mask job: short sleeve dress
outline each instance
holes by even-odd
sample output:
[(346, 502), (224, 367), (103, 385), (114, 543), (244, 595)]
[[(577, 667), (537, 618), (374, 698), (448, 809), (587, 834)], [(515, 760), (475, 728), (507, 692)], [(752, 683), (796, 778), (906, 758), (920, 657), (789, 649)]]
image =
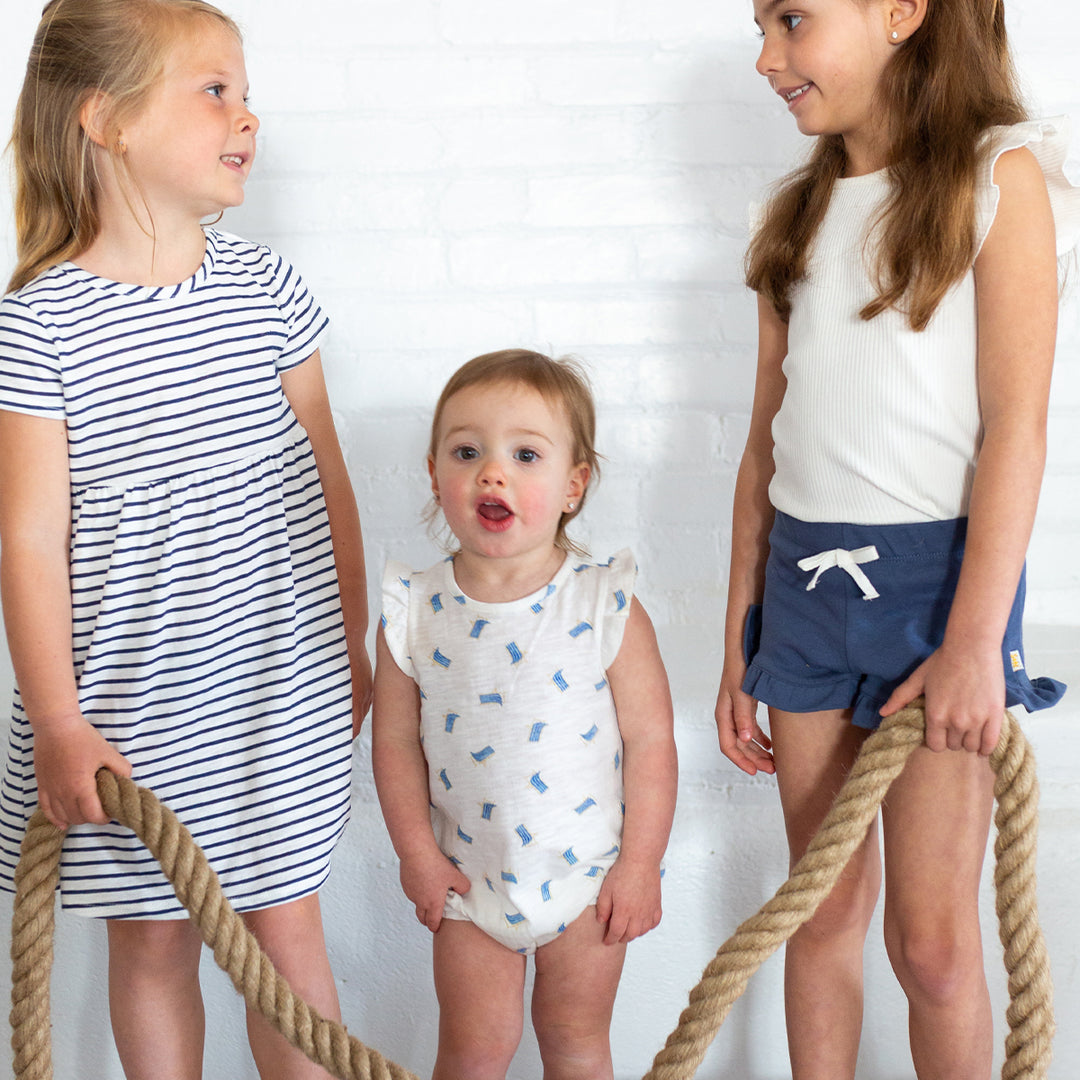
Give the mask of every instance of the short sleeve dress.
[[(72, 519), (70, 549), (74, 666), (82, 712), (132, 764), (135, 781), (152, 789), (193, 832), (238, 911), (274, 906), (317, 891), (329, 872), (330, 854), (348, 819), (351, 754), (351, 686), (329, 527), (313, 451), (284, 394), (279, 374), (303, 362), (317, 348), (328, 321), (294, 269), (272, 250), (208, 229), (205, 258), (192, 278), (173, 287), (139, 287), (103, 280), (69, 263), (51, 268), (0, 303), (0, 408), (65, 421), (69, 448)], [(154, 860), (132, 833), (112, 823), (69, 828), (61, 856), (61, 897), (65, 909), (96, 917), (176, 918), (185, 914)], [(0, 885), (9, 890), (25, 825), (37, 803), (32, 733), (16, 690), (0, 799)]]

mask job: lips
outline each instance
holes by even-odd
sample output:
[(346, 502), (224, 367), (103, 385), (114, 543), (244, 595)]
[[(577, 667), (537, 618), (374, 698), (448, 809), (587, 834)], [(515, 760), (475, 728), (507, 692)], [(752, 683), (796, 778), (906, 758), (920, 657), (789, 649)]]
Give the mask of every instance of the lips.
[(242, 155), (234, 154), (223, 155), (220, 160), (227, 165), (238, 169), (242, 169), (244, 164), (245, 159)]
[(485, 499), (477, 504), (476, 512), (481, 524), (490, 531), (503, 531), (511, 526), (514, 517), (513, 512), (504, 501), (496, 499)]
[(808, 92), (811, 87), (811, 82), (800, 86), (788, 89), (779, 90), (778, 92), (782, 98), (786, 101), (789, 107), (800, 99)]

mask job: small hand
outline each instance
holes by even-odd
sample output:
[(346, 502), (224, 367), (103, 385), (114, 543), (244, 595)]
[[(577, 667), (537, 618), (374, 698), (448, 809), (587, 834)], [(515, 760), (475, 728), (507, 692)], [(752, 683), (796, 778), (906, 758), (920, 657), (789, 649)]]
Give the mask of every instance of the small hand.
[(603, 944), (626, 943), (646, 933), (659, 924), (662, 916), (660, 870), (656, 865), (637, 865), (620, 857), (607, 873), (596, 902), (597, 920), (608, 925)]
[(962, 650), (943, 645), (914, 670), (906, 680), (896, 687), (880, 711), (882, 716), (892, 715), (921, 695), (925, 698), (926, 746), (933, 751), (963, 750), (989, 757), (998, 742), (1004, 717), (1005, 693), (1000, 651), (996, 649)]
[(434, 933), (439, 929), (448, 892), (452, 891), (464, 896), (470, 889), (470, 881), (436, 846), (432, 851), (421, 855), (408, 856), (401, 860), (400, 877), (403, 890), (414, 906), (417, 919)]
[(102, 766), (119, 776), (130, 777), (132, 772), (130, 764), (81, 714), (35, 725), (34, 746), (34, 761), (40, 805), (47, 819), (60, 830), (81, 823), (105, 824), (110, 820), (101, 805), (96, 786), (96, 773)]
[(757, 701), (741, 689), (741, 674), (731, 675), (725, 668), (714, 712), (722, 753), (742, 770), (752, 776), (761, 771), (771, 774), (776, 773), (769, 736), (759, 727), (756, 719)]

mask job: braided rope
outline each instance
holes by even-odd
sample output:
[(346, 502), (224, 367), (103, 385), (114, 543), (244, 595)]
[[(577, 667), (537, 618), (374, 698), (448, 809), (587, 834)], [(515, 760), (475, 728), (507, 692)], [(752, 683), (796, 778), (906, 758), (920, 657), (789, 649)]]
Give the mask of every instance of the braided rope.
[[(889, 718), (866, 742), (824, 823), (785, 885), (717, 951), (645, 1080), (685, 1080), (693, 1076), (713, 1038), (754, 971), (809, 918), (832, 888), (875, 817), (884, 795), (925, 733), (922, 710), (915, 704)], [(249, 1005), (268, 1019), (291, 1043), (340, 1080), (417, 1080), (413, 1075), (362, 1044), (341, 1025), (324, 1018), (294, 994), (225, 899), (216, 876), (186, 829), (149, 791), (103, 770), (98, 775), (98, 791), (107, 814), (136, 833), (158, 861), (215, 957)], [(1033, 754), (1012, 714), (1006, 713), (1001, 738), (991, 758), (995, 781), (997, 839), (995, 844), (997, 907), (1011, 999), (1002, 1080), (1045, 1080), (1053, 1035), (1052, 995), (1046, 950), (1038, 921), (1035, 894), (1035, 844), (1038, 793)], [(62, 833), (49, 824), (39, 809), (30, 821), (17, 873), (12, 939), (13, 979), (11, 1018), (16, 1080), (52, 1080), (49, 993), (56, 889)]]
[[(251, 1008), (261, 1014), (296, 1048), (339, 1080), (417, 1080), (414, 1074), (389, 1061), (348, 1033), (345, 1026), (325, 1018), (293, 992), (225, 897), (217, 877), (185, 826), (150, 791), (102, 769), (97, 776), (98, 792), (105, 811), (118, 822), (132, 829), (155, 857), (218, 963)], [(49, 985), (54, 923), (54, 894), (59, 878), (59, 855), (64, 834), (50, 824), (39, 809), (30, 820), (15, 878), (16, 894), (12, 935), (12, 1039), (16, 1080), (52, 1080)]]
[[(829, 813), (788, 880), (756, 915), (744, 922), (720, 948), (689, 996), (689, 1003), (644, 1080), (686, 1080), (693, 1076), (723, 1021), (756, 969), (808, 919), (830, 892), (873, 821), (886, 792), (924, 736), (925, 720), (920, 701), (887, 718), (878, 730), (868, 737)], [(997, 908), (1011, 1003), (1006, 1014), (1010, 1026), (1001, 1080), (1046, 1080), (1054, 1028), (1048, 958), (1038, 919), (1035, 890), (1035, 861), (1038, 791), (1033, 752), (1014, 717), (1007, 711), (1000, 740), (990, 759), (995, 778), (997, 840), (995, 844)]]

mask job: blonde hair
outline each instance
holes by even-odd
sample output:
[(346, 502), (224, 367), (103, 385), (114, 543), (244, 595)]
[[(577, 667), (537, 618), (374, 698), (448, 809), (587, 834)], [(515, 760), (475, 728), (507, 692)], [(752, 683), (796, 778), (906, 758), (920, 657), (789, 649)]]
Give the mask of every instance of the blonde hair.
[[(588, 465), (589, 481), (572, 511), (561, 513), (554, 542), (556, 547), (582, 556), (588, 553), (566, 535), (566, 527), (583, 509), (589, 488), (599, 477), (600, 456), (595, 449), (595, 407), (589, 382), (581, 365), (569, 357), (553, 358), (537, 352), (521, 349), (507, 349), (478, 356), (462, 365), (450, 378), (438, 399), (433, 416), (428, 453), (430, 461), (435, 459), (443, 413), (447, 402), (457, 393), (471, 387), (501, 385), (521, 385), (538, 392), (549, 405), (562, 409), (569, 425), (572, 442), (572, 463)], [(429, 521), (435, 521), (438, 509), (434, 504), (429, 511)]]
[(211, 19), (241, 38), (236, 22), (204, 0), (52, 0), (46, 5), (32, 45), (9, 144), (14, 156), (17, 263), (7, 289), (19, 289), (41, 272), (85, 251), (99, 234), (98, 175), (92, 140), (81, 124), (80, 112), (97, 95), (102, 96), (97, 126), (109, 141), (141, 110), (164, 71), (170, 49), (196, 19)]
[[(876, 97), (888, 112), (889, 149), (886, 162), (891, 192), (878, 218), (878, 247), (874, 278), (878, 294), (859, 313), (868, 320), (890, 307), (905, 312), (912, 330), (924, 330), (948, 289), (971, 269), (975, 239), (975, 184), (984, 134), (990, 126), (1015, 124), (1026, 117), (1008, 47), (1002, 0), (929, 0), (924, 21), (908, 40), (896, 48), (883, 73)], [(753, 237), (746, 256), (746, 284), (767, 298), (785, 322), (791, 311), (791, 288), (805, 277), (808, 251), (827, 208), (835, 180), (842, 175), (846, 162), (842, 136), (820, 136), (807, 163), (784, 178), (770, 197), (762, 224)]]

